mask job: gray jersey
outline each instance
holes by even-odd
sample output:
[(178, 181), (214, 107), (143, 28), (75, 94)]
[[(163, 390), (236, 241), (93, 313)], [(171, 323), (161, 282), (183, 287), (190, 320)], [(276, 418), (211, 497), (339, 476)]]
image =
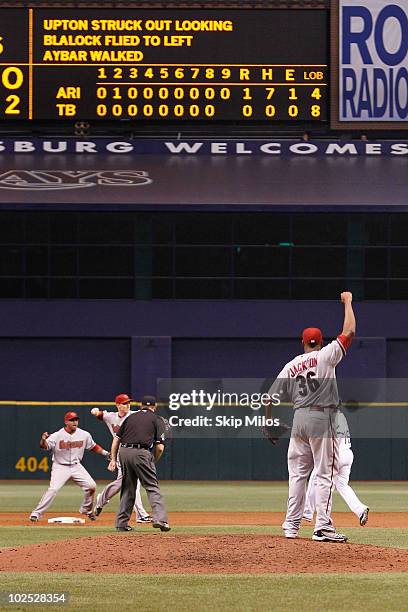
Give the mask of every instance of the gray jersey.
[(340, 336), (321, 349), (298, 355), (284, 366), (271, 388), (268, 394), (279, 393), (282, 401), (292, 401), (294, 409), (302, 407), (319, 406), (319, 407), (338, 406), (339, 400), (336, 378), (335, 368), (345, 354), (345, 347), (344, 336)]
[(351, 447), (351, 440), (349, 428), (346, 417), (343, 413), (339, 411), (336, 422), (336, 434), (340, 441), (341, 446), (350, 449)]
[(75, 432), (71, 434), (67, 432), (65, 428), (62, 428), (58, 431), (51, 434), (46, 440), (46, 449), (52, 451), (52, 458), (54, 462), (63, 465), (74, 465), (80, 463), (83, 457), (85, 450), (91, 450), (96, 445), (90, 433), (78, 427)]
[(103, 411), (101, 417), (103, 421), (107, 426), (113, 438), (119, 429), (121, 425), (126, 419), (129, 415), (134, 413), (135, 411), (130, 410), (122, 417), (120, 417), (118, 412), (113, 412)]

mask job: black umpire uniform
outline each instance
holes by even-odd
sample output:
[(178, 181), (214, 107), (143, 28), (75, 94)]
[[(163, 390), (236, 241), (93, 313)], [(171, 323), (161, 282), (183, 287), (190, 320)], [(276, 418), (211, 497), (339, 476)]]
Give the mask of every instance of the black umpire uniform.
[(164, 449), (164, 442), (165, 438), (163, 420), (155, 414), (156, 402), (154, 396), (143, 396), (141, 409), (132, 414), (123, 422), (116, 435), (120, 443), (120, 461), (123, 474), (120, 503), (116, 521), (116, 529), (122, 531), (128, 531), (132, 528), (128, 526), (135, 500), (137, 482), (138, 478), (146, 491), (152, 510), (153, 520), (153, 527), (166, 531), (170, 530), (167, 513), (158, 483), (155, 463), (160, 457)]

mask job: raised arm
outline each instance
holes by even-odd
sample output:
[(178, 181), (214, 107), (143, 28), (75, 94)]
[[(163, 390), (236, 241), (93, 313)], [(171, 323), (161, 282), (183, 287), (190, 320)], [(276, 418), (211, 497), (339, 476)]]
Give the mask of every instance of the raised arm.
[(342, 302), (344, 305), (344, 321), (343, 326), (342, 335), (352, 338), (355, 334), (356, 330), (356, 322), (354, 312), (352, 306), (352, 292), (342, 292), (340, 297)]
[(103, 420), (103, 416), (104, 412), (98, 408), (96, 407), (95, 407), (91, 409), (90, 413), (94, 416), (100, 420)]
[(44, 432), (41, 436), (40, 443), (40, 448), (42, 448), (46, 450), (48, 450), (48, 445), (46, 441), (49, 436), (48, 432)]

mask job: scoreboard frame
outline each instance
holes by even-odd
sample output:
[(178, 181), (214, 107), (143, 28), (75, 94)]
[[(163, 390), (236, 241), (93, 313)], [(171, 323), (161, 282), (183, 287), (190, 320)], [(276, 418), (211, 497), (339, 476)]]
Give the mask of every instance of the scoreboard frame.
[[(351, 61), (343, 64), (340, 49), (344, 36), (343, 25), (340, 20), (340, 10), (343, 0), (331, 0), (330, 20), (330, 127), (335, 130), (382, 131), (406, 130), (408, 126), (408, 102), (406, 106), (407, 119), (382, 121), (369, 115), (379, 114), (378, 100), (382, 94), (374, 84), (372, 75), (374, 70), (384, 73), (389, 67), (378, 57), (375, 40), (384, 33), (375, 33), (375, 25), (377, 17), (371, 10), (377, 5), (381, 11), (381, 0), (361, 0), (350, 2), (356, 12), (360, 13), (358, 19), (359, 23), (354, 25), (355, 31), (352, 37), (347, 36), (345, 44), (349, 43)], [(351, 104), (362, 116), (356, 120), (341, 119), (341, 114), (345, 113), (346, 100), (349, 107)], [(346, 71), (355, 79), (356, 93), (353, 97), (350, 91), (343, 95), (342, 89), (346, 86)], [(364, 58), (360, 66), (358, 60), (362, 50), (366, 51), (369, 63), (364, 66)], [(390, 38), (388, 41), (384, 41), (384, 47), (396, 46), (399, 42)], [(363, 84), (362, 81), (369, 70), (371, 74)], [(408, 93), (408, 78), (406, 78), (406, 88)], [(339, 83), (343, 75), (342, 88)], [(357, 36), (360, 30), (362, 36)], [(384, 97), (389, 94), (383, 93)], [(385, 8), (387, 3), (383, 2)]]
[[(50, 14), (48, 21), (55, 23), (58, 21), (55, 15), (51, 19), (52, 11), (56, 11), (55, 5), (46, 3), (33, 4), (28, 2), (23, 8), (3, 8), (0, 3), (0, 11), (28, 11), (28, 31), (26, 35), (28, 42), (28, 57), (25, 62), (19, 62), (22, 66), (19, 73), (27, 68), (28, 94), (26, 98), (21, 88), (21, 98), (27, 110), (22, 113), (18, 106), (16, 99), (18, 89), (12, 81), (18, 78), (14, 75), (4, 77), (4, 71), (9, 70), (13, 63), (11, 59), (6, 66), (0, 62), (0, 98), (6, 85), (15, 90), (8, 96), (13, 98), (9, 104), (7, 113), (0, 108), (2, 121), (7, 120), (35, 122), (48, 121), (89, 121), (93, 122), (123, 120), (130, 121), (134, 124), (138, 124), (142, 121), (158, 124), (179, 121), (193, 123), (199, 121), (211, 123), (234, 122), (244, 125), (268, 122), (271, 126), (278, 123), (302, 124), (310, 123), (316, 125), (329, 124), (328, 107), (328, 88), (327, 84), (328, 70), (328, 24), (327, 13), (321, 5), (313, 9), (285, 8), (277, 7), (250, 11), (240, 8), (230, 8), (228, 12), (218, 7), (212, 14), (215, 21), (221, 21), (222, 16), (225, 20), (228, 14), (233, 21), (237, 31), (223, 32), (214, 32), (218, 38), (213, 38), (221, 48), (226, 60), (221, 64), (213, 61), (208, 63), (208, 74), (217, 71), (218, 77), (217, 83), (211, 88), (213, 76), (205, 76), (205, 81), (197, 84), (202, 87), (206, 86), (205, 94), (211, 102), (211, 96), (217, 95), (221, 96), (223, 91), (225, 100), (218, 100), (218, 106), (210, 103), (202, 105), (204, 109), (211, 109), (210, 114), (201, 114), (198, 104), (191, 103), (188, 107), (190, 113), (185, 117), (183, 105), (177, 104), (176, 99), (172, 100), (172, 104), (162, 104), (156, 106), (163, 109), (164, 115), (152, 114), (152, 104), (144, 104), (142, 108), (145, 112), (148, 107), (150, 115), (137, 116), (138, 110), (136, 104), (129, 104), (126, 109), (132, 108), (133, 116), (123, 115), (123, 107), (119, 104), (112, 105), (106, 112), (103, 102), (103, 96), (107, 95), (101, 82), (92, 99), (93, 103), (98, 102), (95, 95), (100, 95), (102, 100), (98, 106), (101, 112), (92, 111), (90, 101), (83, 105), (85, 109), (76, 110), (76, 103), (68, 101), (70, 96), (90, 96), (90, 88), (98, 81), (94, 76), (94, 82), (83, 72), (82, 85), (78, 84), (79, 89), (75, 92), (74, 78), (65, 77), (65, 83), (61, 81), (61, 86), (50, 94), (52, 77), (45, 76), (45, 71), (53, 70), (54, 76), (58, 72), (60, 78), (66, 68), (63, 62), (53, 61), (50, 49), (55, 52), (56, 57), (68, 57), (67, 64), (72, 57), (79, 57), (73, 53), (58, 56), (58, 48), (52, 50), (53, 40), (57, 46), (61, 38), (68, 40), (68, 36), (76, 34), (62, 30), (56, 33), (49, 30), (45, 34), (44, 29), (35, 22), (36, 15), (45, 22), (45, 15)], [(208, 48), (208, 37), (203, 36), (203, 42), (199, 39), (201, 32), (187, 31), (178, 35), (172, 34), (160, 36), (128, 36), (128, 38), (142, 38), (146, 47), (148, 38), (160, 40), (159, 46), (162, 44), (167, 46), (160, 49), (160, 53), (176, 55), (177, 60), (180, 56), (178, 47), (187, 46), (183, 49), (184, 57), (190, 62), (170, 61), (163, 62), (163, 55), (158, 54), (156, 49), (148, 50), (156, 60), (142, 63), (148, 68), (149, 64), (161, 67), (163, 73), (164, 69), (172, 70), (173, 79), (170, 84), (165, 76), (162, 83), (154, 82), (151, 88), (146, 81), (141, 90), (143, 96), (150, 95), (153, 87), (153, 95), (158, 96), (158, 86), (162, 85), (161, 90), (164, 100), (170, 95), (176, 98), (176, 91), (180, 92), (183, 98), (186, 91), (194, 101), (194, 96), (201, 98), (201, 92), (197, 95), (197, 88), (194, 82), (189, 83), (191, 89), (187, 90), (186, 80), (182, 72), (183, 66), (195, 66), (205, 66), (204, 61), (196, 61), (208, 55), (219, 58), (219, 48), (213, 49)], [(71, 12), (78, 16), (81, 10), (84, 14), (84, 20), (87, 14), (91, 23), (92, 15), (102, 11), (115, 11), (109, 4), (108, 10), (106, 4), (100, 4), (97, 9), (93, 3), (89, 8), (88, 3), (81, 4), (81, 8), (73, 9), (72, 5), (66, 8), (58, 7), (58, 13), (61, 17), (60, 21)], [(178, 8), (174, 15), (174, 25), (180, 24), (175, 16), (184, 15), (191, 15), (191, 21), (208, 21), (210, 13), (208, 9), (198, 8)], [(274, 25), (273, 36), (268, 28), (273, 22), (272, 15), (279, 15), (276, 11), (280, 11), (280, 17), (286, 20), (286, 26), (293, 29), (289, 30), (290, 43), (286, 46), (277, 44), (284, 39), (284, 33), (278, 20)], [(137, 9), (133, 6), (130, 11), (142, 15), (152, 14), (167, 15), (175, 8), (148, 8)], [(312, 11), (319, 12), (319, 18), (315, 20), (317, 32), (312, 33), (307, 31), (307, 24), (313, 24)], [(80, 74), (80, 70), (85, 70), (85, 60), (82, 66), (74, 61), (70, 69), (71, 73)], [(135, 62), (140, 61), (136, 56), (140, 52), (134, 50), (130, 60), (123, 61), (123, 68), (129, 68), (133, 58)], [(55, 103), (55, 95), (63, 96), (57, 108), (58, 113), (51, 114), (51, 105)], [(244, 99), (255, 99), (255, 103), (241, 104), (241, 116), (237, 110), (241, 100), (238, 100), (239, 95)], [(258, 26), (252, 30), (256, 33), (249, 44), (247, 34), (251, 32), (250, 24), (256, 21)], [(47, 62), (41, 61), (40, 52), (46, 57), (44, 40), (51, 45), (47, 51)], [(121, 98), (123, 93), (128, 94), (132, 84), (127, 81), (128, 90), (117, 91), (117, 96)], [(109, 64), (101, 62), (98, 75), (107, 78), (103, 73), (104, 66)], [(119, 20), (119, 13), (123, 16), (130, 8), (121, 8), (115, 19)], [(245, 53), (242, 63), (235, 61), (239, 53)], [(280, 62), (268, 61), (270, 55), (279, 57)], [(65, 99), (62, 86), (65, 84), (68, 91)], [(300, 33), (305, 34), (304, 29), (311, 36), (305, 37), (298, 36)], [(132, 95), (137, 97), (139, 94), (133, 86)], [(272, 77), (264, 76), (264, 71), (269, 70)], [(268, 96), (275, 97), (276, 105), (269, 100)], [(109, 84), (112, 88), (116, 84), (111, 77)], [(87, 51), (84, 47), (82, 57), (92, 57), (86, 55)], [(182, 116), (176, 114), (176, 108), (181, 109)], [(271, 18), (268, 24), (263, 23), (267, 16)], [(96, 66), (94, 65), (89, 68), (89, 76)], [(241, 75), (246, 71), (250, 74), (249, 78)], [(306, 61), (312, 57), (320, 61)], [(134, 73), (136, 67), (141, 64), (133, 63)], [(122, 32), (114, 38), (124, 37)], [(287, 100), (300, 100), (292, 104)], [(321, 96), (317, 99), (312, 99), (312, 95)], [(176, 67), (180, 68), (178, 74), (174, 71)], [(224, 75), (219, 71), (224, 67)], [(108, 35), (104, 36), (102, 46)], [(286, 58), (293, 61), (281, 61)], [(124, 87), (122, 83), (118, 81), (119, 86)], [(116, 57), (112, 49), (112, 57)], [(300, 58), (296, 62), (292, 58)], [(235, 82), (229, 81), (230, 76)], [(0, 19), (0, 24), (6, 21)], [(99, 35), (93, 35), (95, 40)], [(224, 36), (220, 43), (220, 36)], [(20, 117), (16, 114), (20, 110)], [(2, 33), (0, 25), (0, 38)], [(188, 22), (187, 16), (184, 21)], [(151, 78), (149, 74), (146, 79)], [(134, 84), (137, 85), (137, 79)]]

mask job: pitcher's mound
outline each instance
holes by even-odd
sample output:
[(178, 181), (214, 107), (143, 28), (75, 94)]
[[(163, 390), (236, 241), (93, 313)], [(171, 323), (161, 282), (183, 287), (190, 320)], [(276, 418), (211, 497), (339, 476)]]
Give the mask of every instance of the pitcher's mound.
[(155, 533), (155, 534), (142, 533), (135, 531), (24, 546), (17, 548), (4, 548), (0, 550), (0, 571), (15, 571), (92, 572), (153, 574), (164, 573), (246, 573), (259, 574), (272, 573), (389, 572), (408, 572), (408, 550), (347, 543), (340, 544), (315, 542), (302, 538), (287, 541), (283, 536), (241, 535), (199, 536)]

